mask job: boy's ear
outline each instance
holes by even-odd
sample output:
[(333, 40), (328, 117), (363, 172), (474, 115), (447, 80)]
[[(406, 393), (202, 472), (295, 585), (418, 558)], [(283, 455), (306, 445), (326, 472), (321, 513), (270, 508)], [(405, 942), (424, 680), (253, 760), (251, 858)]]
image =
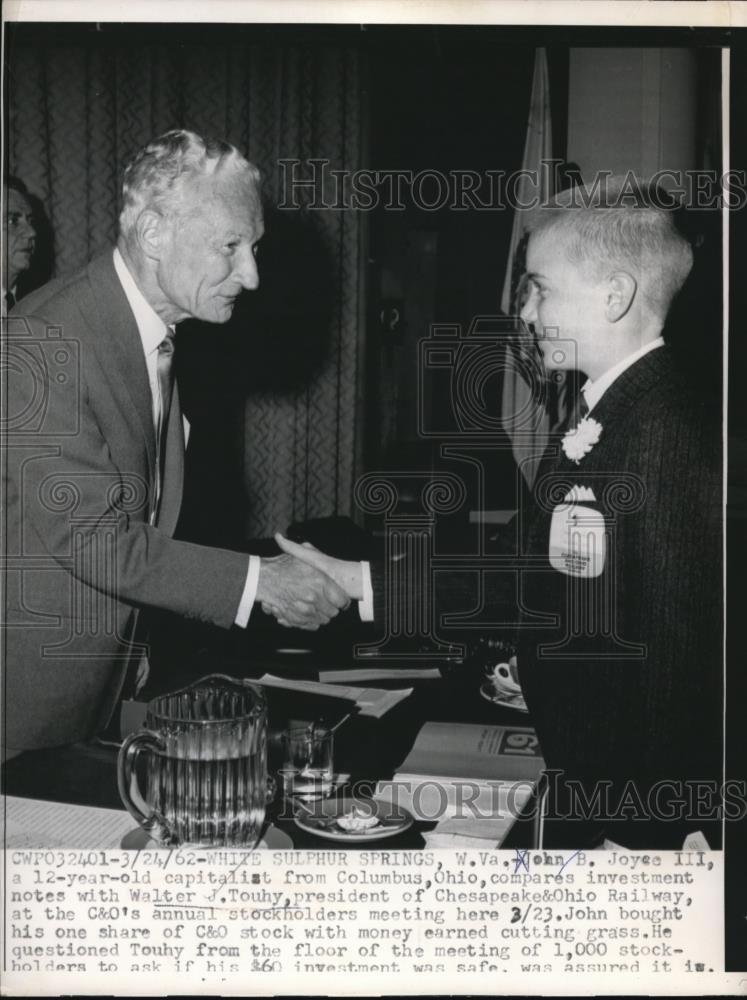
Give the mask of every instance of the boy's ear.
[(637, 292), (638, 284), (636, 280), (628, 271), (615, 271), (608, 277), (605, 304), (605, 315), (610, 322), (616, 322), (623, 318), (631, 308)]

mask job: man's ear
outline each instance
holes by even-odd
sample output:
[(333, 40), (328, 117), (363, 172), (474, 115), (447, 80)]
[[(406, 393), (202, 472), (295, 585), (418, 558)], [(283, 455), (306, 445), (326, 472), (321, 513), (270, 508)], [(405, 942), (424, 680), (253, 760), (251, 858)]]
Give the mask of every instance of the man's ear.
[(608, 277), (605, 304), (605, 315), (609, 322), (614, 323), (623, 318), (631, 308), (637, 292), (638, 284), (636, 280), (628, 271), (615, 271)]
[(163, 235), (163, 216), (151, 209), (146, 209), (140, 213), (135, 225), (135, 231), (138, 245), (145, 256), (154, 260), (160, 259)]

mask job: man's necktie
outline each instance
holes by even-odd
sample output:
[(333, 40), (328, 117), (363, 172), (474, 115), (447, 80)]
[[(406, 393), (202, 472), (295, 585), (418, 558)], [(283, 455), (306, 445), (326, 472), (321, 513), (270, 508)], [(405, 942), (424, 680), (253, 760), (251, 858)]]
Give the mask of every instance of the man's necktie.
[[(530, 490), (541, 480), (543, 476), (553, 471), (561, 463), (564, 454), (561, 443), (561, 439), (566, 433), (574, 431), (582, 419), (588, 414), (589, 409), (584, 392), (578, 391), (565, 416), (558, 419), (550, 431), (549, 443), (539, 464), (535, 476), (529, 484)], [(568, 405), (567, 396), (565, 400), (560, 399), (560, 405), (564, 407)], [(527, 501), (527, 510), (530, 509), (529, 502)]]
[(158, 472), (157, 497), (160, 501), (163, 484), (164, 468), (169, 415), (170, 411), (174, 380), (173, 365), (175, 348), (173, 332), (170, 332), (158, 346), (157, 367), (157, 374), (160, 397), (160, 404), (156, 437), (157, 447), (157, 464)]
[(16, 298), (12, 291), (8, 291), (5, 293), (6, 311), (8, 314), (16, 303)]
[[(162, 505), (164, 498), (164, 485), (169, 419), (174, 391), (174, 377), (173, 366), (175, 349), (174, 332), (170, 331), (157, 348), (156, 369), (159, 395), (156, 428), (156, 470), (155, 501), (150, 514), (150, 525), (158, 524), (163, 516)], [(119, 694), (120, 700), (126, 702), (135, 697), (147, 679), (150, 669), (147, 653), (143, 653), (141, 647), (136, 649), (128, 664)], [(134, 635), (139, 643), (148, 642), (148, 622), (138, 621)], [(174, 416), (181, 422), (181, 416), (177, 404)]]
[(576, 428), (579, 422), (588, 414), (589, 410), (585, 395), (582, 391), (579, 391), (569, 408), (567, 414), (559, 419), (551, 429), (551, 435), (556, 437)]
[(584, 391), (580, 391), (577, 396), (576, 400), (569, 416), (568, 428), (573, 429), (589, 414), (589, 408)]

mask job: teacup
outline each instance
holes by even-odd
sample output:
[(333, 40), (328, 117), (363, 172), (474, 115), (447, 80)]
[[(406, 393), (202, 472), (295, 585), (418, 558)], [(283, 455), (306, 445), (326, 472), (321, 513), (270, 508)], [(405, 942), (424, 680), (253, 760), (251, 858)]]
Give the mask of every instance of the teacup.
[(496, 688), (501, 690), (507, 694), (517, 694), (521, 693), (521, 687), (518, 681), (518, 672), (515, 663), (505, 662), (501, 662), (494, 665), (490, 671), (486, 671), (488, 678)]

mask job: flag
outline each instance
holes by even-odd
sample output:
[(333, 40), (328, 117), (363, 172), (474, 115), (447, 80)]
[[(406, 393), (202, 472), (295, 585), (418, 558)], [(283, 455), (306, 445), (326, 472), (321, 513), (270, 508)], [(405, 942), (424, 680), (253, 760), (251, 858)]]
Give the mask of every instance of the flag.
[[(548, 443), (550, 421), (537, 380), (537, 357), (531, 344), (516, 342), (504, 376), (502, 400), (502, 415), (503, 425), (512, 442), (514, 458), (531, 487), (539, 461)], [(552, 139), (548, 67), (545, 48), (536, 49), (529, 115), (522, 165), (522, 171), (515, 189), (517, 204), (529, 205), (544, 202), (552, 195)], [(501, 302), (504, 314), (517, 316), (520, 309), (520, 282), (525, 269), (527, 211), (515, 208), (510, 246)]]

